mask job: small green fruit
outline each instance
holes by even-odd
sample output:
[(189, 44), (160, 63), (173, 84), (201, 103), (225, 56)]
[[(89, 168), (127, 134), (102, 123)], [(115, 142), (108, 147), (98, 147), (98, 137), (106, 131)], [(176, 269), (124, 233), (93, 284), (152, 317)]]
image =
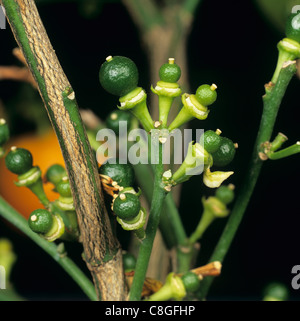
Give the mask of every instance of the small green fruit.
[(9, 129), (8, 125), (4, 119), (0, 119), (0, 147), (2, 146), (8, 141), (9, 137)]
[(33, 166), (33, 160), (31, 152), (26, 149), (20, 148), (12, 147), (10, 151), (7, 155), (5, 159), (5, 163), (8, 170), (15, 174), (21, 175), (29, 171)]
[(99, 77), (100, 83), (105, 90), (110, 93), (117, 96), (121, 97), (126, 95), (137, 87), (138, 83), (138, 70), (134, 62), (130, 59), (126, 57), (120, 56), (109, 56), (104, 63), (100, 66)]
[(298, 13), (291, 13), (287, 20), (285, 30), (286, 37), (289, 38), (300, 43), (300, 15), (299, 11)]
[(183, 282), (185, 289), (189, 292), (193, 292), (197, 291), (200, 285), (200, 280), (198, 276), (194, 273), (190, 271), (189, 271), (184, 274), (183, 274), (181, 278)]
[(219, 148), (216, 152), (212, 153), (213, 160), (213, 164), (217, 166), (225, 166), (229, 164), (234, 158), (236, 151), (234, 143), (228, 138), (224, 137), (222, 137), (222, 139), (221, 144)]
[(117, 134), (115, 135), (119, 135), (119, 127), (120, 121), (128, 122), (127, 123), (127, 129), (129, 129), (131, 120), (132, 120), (132, 115), (130, 112), (126, 111), (118, 110), (114, 110), (114, 111), (110, 113), (107, 117), (105, 122), (108, 129), (114, 130), (113, 131)]
[(179, 79), (181, 75), (181, 70), (179, 66), (175, 63), (174, 64), (174, 59), (170, 58), (168, 63), (163, 64), (160, 68), (159, 73), (160, 80), (166, 82), (172, 83), (176, 83)]
[(220, 147), (222, 139), (221, 138), (217, 133), (211, 130), (206, 130), (203, 135), (204, 143), (204, 148), (208, 153), (212, 153), (217, 151)]
[(124, 164), (120, 164), (120, 163), (119, 158), (114, 160), (116, 164), (114, 164), (111, 162), (107, 162), (99, 167), (99, 174), (108, 176), (109, 177), (114, 181), (118, 183), (119, 186), (126, 187), (130, 187), (134, 185), (134, 170), (131, 164), (130, 163)]
[(137, 195), (136, 194), (128, 193), (121, 193), (114, 201), (113, 206), (113, 210), (114, 212), (120, 219), (125, 220), (130, 220), (136, 217), (139, 213), (141, 209), (141, 204), (139, 199)]
[(47, 181), (53, 183), (51, 184), (57, 185), (61, 180), (61, 179), (67, 175), (66, 172), (65, 168), (59, 164), (55, 164), (51, 166), (50, 166), (47, 170), (45, 177)]
[(72, 196), (70, 183), (68, 178), (69, 177), (65, 176), (58, 182), (56, 186), (56, 189), (59, 194), (64, 197), (70, 197)]
[(126, 252), (127, 253), (124, 253), (122, 257), (123, 261), (123, 267), (125, 272), (129, 272), (134, 270), (136, 265), (136, 260), (135, 256), (130, 253)]
[(204, 106), (208, 106), (212, 104), (216, 101), (217, 98), (216, 85), (209, 85), (206, 84), (199, 86), (195, 94), (197, 101)]
[(40, 233), (45, 234), (50, 231), (51, 228), (53, 223), (53, 219), (52, 215), (49, 211), (42, 209), (38, 209), (34, 211), (33, 211), (30, 216), (28, 220), (28, 224), (31, 230), (37, 233)]
[(216, 191), (215, 195), (220, 201), (226, 205), (230, 204), (234, 199), (235, 196), (234, 191), (232, 185), (227, 185), (229, 186), (221, 185)]

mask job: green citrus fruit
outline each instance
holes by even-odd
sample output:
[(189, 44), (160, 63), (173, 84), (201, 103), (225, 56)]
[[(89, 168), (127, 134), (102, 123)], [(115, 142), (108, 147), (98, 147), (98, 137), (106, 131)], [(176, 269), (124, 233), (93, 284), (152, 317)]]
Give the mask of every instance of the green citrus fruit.
[(114, 201), (113, 206), (113, 210), (114, 212), (120, 219), (125, 220), (129, 220), (135, 218), (139, 213), (141, 208), (141, 204), (139, 198), (136, 194), (128, 193), (121, 193)]
[(287, 37), (300, 43), (300, 13), (294, 13), (290, 14), (287, 20), (285, 29), (285, 33)]
[(115, 56), (113, 57), (109, 56), (105, 62), (101, 65), (99, 73), (99, 77), (100, 83), (105, 90), (111, 94), (116, 95), (120, 97), (124, 96), (136, 88), (138, 83), (138, 70), (134, 62), (130, 59), (126, 57), (120, 56)]
[(217, 97), (217, 93), (214, 87), (206, 84), (205, 84), (198, 87), (195, 94), (197, 100), (204, 106), (208, 106), (212, 104), (216, 101)]
[(100, 166), (99, 171), (100, 174), (105, 175), (111, 178), (112, 180), (117, 182), (119, 186), (126, 187), (130, 187), (134, 185), (134, 170), (131, 164), (130, 163), (124, 164), (120, 164), (120, 160), (118, 159), (114, 159), (115, 164), (111, 163), (112, 159), (110, 159), (110, 160)]
[(5, 163), (8, 170), (16, 174), (20, 175), (25, 173), (29, 171), (33, 166), (33, 160), (31, 152), (26, 149), (22, 148), (18, 148), (12, 147), (10, 151), (7, 155), (5, 159)]
[(52, 215), (49, 211), (42, 209), (38, 209), (34, 211), (33, 211), (30, 216), (28, 220), (28, 224), (31, 230), (37, 233), (42, 233), (44, 234), (48, 232), (51, 228), (53, 223), (53, 219)]
[(229, 138), (223, 137), (222, 136), (221, 144), (219, 148), (216, 152), (212, 153), (213, 160), (213, 164), (217, 166), (225, 166), (229, 164), (234, 158), (236, 152), (234, 144)]
[(177, 64), (173, 63), (165, 63), (160, 67), (159, 74), (160, 80), (164, 81), (165, 82), (176, 83), (179, 79), (181, 75), (181, 70), (179, 66)]
[(212, 153), (216, 151), (217, 151), (221, 144), (222, 139), (221, 138), (217, 133), (211, 130), (208, 130), (204, 132), (203, 136), (204, 142), (204, 148), (208, 153)]
[(200, 280), (198, 276), (194, 273), (190, 271), (189, 271), (184, 274), (183, 274), (181, 278), (183, 282), (185, 289), (189, 292), (193, 292), (197, 291), (200, 285)]
[(233, 200), (235, 195), (233, 189), (228, 186), (222, 185), (216, 190), (216, 194), (215, 195), (222, 203), (226, 204), (226, 205), (231, 203)]

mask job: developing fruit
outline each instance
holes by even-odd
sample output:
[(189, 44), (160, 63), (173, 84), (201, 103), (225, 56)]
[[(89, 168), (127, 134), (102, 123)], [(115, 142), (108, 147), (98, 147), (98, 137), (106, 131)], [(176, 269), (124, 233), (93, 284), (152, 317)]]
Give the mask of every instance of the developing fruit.
[(208, 106), (212, 104), (216, 101), (217, 97), (216, 85), (209, 85), (205, 84), (200, 86), (199, 86), (195, 94), (196, 98), (199, 102), (200, 103), (205, 106)]
[(300, 13), (298, 12), (299, 13), (294, 13), (289, 16), (286, 23), (285, 32), (287, 37), (300, 43)]
[(138, 83), (138, 70), (134, 62), (130, 59), (126, 57), (120, 56), (109, 56), (100, 68), (99, 77), (100, 83), (104, 89), (108, 92), (112, 94), (120, 97), (124, 96), (136, 88)]
[(118, 159), (117, 159), (115, 164), (114, 164), (107, 162), (105, 164), (101, 165), (99, 169), (99, 173), (100, 175), (104, 175), (110, 177), (113, 181), (117, 182), (119, 186), (126, 187), (128, 187), (133, 186), (134, 182), (134, 171), (132, 165), (128, 163), (129, 164), (120, 164)]
[(209, 153), (213, 153), (217, 151), (221, 144), (222, 139), (221, 138), (217, 133), (211, 130), (208, 130), (204, 132), (203, 136), (204, 142), (204, 149)]
[(139, 214), (141, 207), (140, 201), (137, 195), (136, 194), (128, 193), (121, 193), (114, 201), (113, 206), (113, 210), (116, 215), (123, 220), (129, 220), (134, 218)]
[(222, 139), (221, 144), (219, 148), (216, 152), (212, 153), (213, 160), (213, 164), (217, 166), (225, 166), (229, 164), (234, 158), (236, 150), (234, 144), (230, 139), (225, 137), (221, 137)]
[(179, 66), (175, 63), (174, 64), (174, 59), (170, 58), (168, 63), (163, 64), (160, 68), (159, 73), (160, 80), (166, 82), (172, 83), (176, 83), (179, 79), (181, 75), (181, 70)]
[(199, 288), (200, 282), (199, 277), (194, 273), (190, 271), (189, 271), (185, 273), (181, 278), (183, 282), (184, 286), (186, 290), (186, 291), (190, 292), (194, 292)]
[(8, 170), (15, 174), (21, 175), (29, 171), (33, 166), (33, 161), (32, 154), (27, 149), (21, 148), (12, 147), (10, 151), (7, 155), (5, 159), (5, 163)]
[(28, 220), (28, 224), (31, 230), (37, 233), (40, 233), (45, 234), (50, 231), (51, 228), (53, 224), (53, 219), (52, 215), (49, 211), (42, 209), (38, 209), (34, 211), (33, 211), (30, 216)]

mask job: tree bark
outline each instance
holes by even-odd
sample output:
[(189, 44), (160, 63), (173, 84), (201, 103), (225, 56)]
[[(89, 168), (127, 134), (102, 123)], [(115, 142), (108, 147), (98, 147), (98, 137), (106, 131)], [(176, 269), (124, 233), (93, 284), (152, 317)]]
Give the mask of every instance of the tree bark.
[[(50, 119), (59, 141), (70, 181), (80, 230), (80, 237), (84, 250), (84, 258), (93, 278), (98, 298), (104, 300), (124, 300), (126, 295), (124, 277), (122, 265), (122, 256), (120, 246), (113, 233), (104, 203), (101, 184), (95, 159), (82, 123), (76, 102), (75, 95), (54, 51), (33, 0), (3, 0), (8, 20), (16, 40), (24, 55), (28, 66), (37, 82), (39, 91)], [(66, 90), (69, 92), (68, 105), (64, 101), (63, 94)]]

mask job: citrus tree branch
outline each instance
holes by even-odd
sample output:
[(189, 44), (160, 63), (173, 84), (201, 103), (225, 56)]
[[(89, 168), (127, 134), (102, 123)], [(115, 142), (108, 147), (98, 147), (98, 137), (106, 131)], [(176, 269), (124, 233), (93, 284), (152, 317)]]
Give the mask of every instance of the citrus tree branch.
[(152, 28), (156, 26), (160, 26), (165, 23), (164, 18), (159, 9), (153, 0), (122, 0), (123, 3), (142, 32), (147, 32)]
[(25, 218), (24, 218), (1, 197), (0, 198), (0, 216), (1, 216), (16, 227), (26, 235), (46, 252), (68, 273), (79, 286), (88, 297), (90, 299), (94, 301), (98, 299), (97, 298), (93, 284), (87, 277), (68, 256), (67, 256), (65, 252), (60, 252), (58, 245), (49, 242), (43, 239), (37, 234), (31, 231)]
[[(270, 140), (273, 130), (280, 105), (289, 84), (296, 71), (296, 61), (291, 61), (282, 68), (275, 86), (268, 90), (263, 97), (263, 111), (256, 141), (254, 146), (253, 155), (247, 173), (240, 191), (230, 215), (229, 219), (226, 225), (218, 243), (210, 259), (222, 262), (224, 260), (244, 215), (259, 177), (263, 163), (263, 160), (259, 157), (261, 146), (263, 143)], [(201, 283), (200, 290), (200, 298), (205, 298), (214, 279), (208, 277)]]
[(37, 83), (39, 91), (53, 127), (57, 135), (65, 162), (71, 185), (84, 251), (84, 257), (87, 265), (92, 274), (98, 298), (105, 300), (123, 300), (125, 296), (122, 263), (122, 253), (117, 239), (114, 237), (104, 203), (100, 180), (94, 155), (88, 141), (84, 126), (79, 113), (74, 93), (68, 80), (64, 73), (49, 39), (33, 0), (3, 0), (7, 18), (16, 40)]

